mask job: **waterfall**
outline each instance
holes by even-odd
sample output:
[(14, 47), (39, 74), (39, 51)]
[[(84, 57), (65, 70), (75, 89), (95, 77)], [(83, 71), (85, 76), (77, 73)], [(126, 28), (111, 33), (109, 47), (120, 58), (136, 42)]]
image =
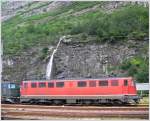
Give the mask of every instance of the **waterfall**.
[(50, 79), (51, 75), (52, 67), (54, 54), (56, 51), (57, 50), (54, 50), (49, 61), (49, 62), (47, 66), (46, 75), (46, 79)]
[(60, 38), (58, 43), (51, 56), (47, 66), (46, 73), (46, 79), (51, 79), (51, 76), (53, 64), (54, 53), (55, 54), (59, 46), (61, 41), (66, 37), (64, 36)]

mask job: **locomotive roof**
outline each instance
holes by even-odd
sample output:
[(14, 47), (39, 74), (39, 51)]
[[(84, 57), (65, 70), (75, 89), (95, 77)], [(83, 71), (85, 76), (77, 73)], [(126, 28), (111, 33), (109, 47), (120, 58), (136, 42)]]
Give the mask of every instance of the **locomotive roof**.
[(19, 82), (6, 81), (1, 81), (1, 84), (19, 84)]
[(107, 78), (93, 78), (95, 79), (89, 78), (83, 78), (85, 79), (81, 78), (79, 80), (79, 78), (65, 79), (59, 79), (45, 80), (47, 79), (43, 80), (25, 80), (22, 82), (38, 82), (51, 81), (79, 81), (92, 80), (111, 80), (124, 79), (132, 79), (132, 77), (111, 77), (113, 78), (109, 77), (105, 77)]

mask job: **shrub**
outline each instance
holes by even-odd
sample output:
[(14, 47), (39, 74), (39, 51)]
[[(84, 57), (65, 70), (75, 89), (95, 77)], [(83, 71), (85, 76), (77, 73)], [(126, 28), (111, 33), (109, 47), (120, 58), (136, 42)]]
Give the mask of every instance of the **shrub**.
[(48, 52), (48, 48), (46, 47), (44, 47), (41, 52), (40, 55), (40, 59), (42, 60), (46, 58), (44, 57), (47, 57)]
[(125, 60), (120, 67), (122, 68), (120, 69), (126, 70), (128, 72), (128, 76), (132, 76), (136, 78), (135, 79), (139, 82), (148, 82), (149, 80), (149, 73), (148, 64), (149, 66), (148, 61), (148, 59), (145, 60), (144, 58), (140, 57), (135, 57), (128, 60)]
[(36, 30), (34, 24), (29, 24), (26, 28), (28, 33), (34, 33)]
[(84, 25), (83, 25), (79, 23), (71, 29), (70, 34), (72, 35), (82, 33), (84, 30)]

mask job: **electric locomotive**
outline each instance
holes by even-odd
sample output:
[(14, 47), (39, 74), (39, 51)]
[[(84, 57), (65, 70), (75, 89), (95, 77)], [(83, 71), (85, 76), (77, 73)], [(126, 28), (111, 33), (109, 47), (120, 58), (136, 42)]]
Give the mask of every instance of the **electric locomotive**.
[(2, 81), (4, 82), (1, 82), (1, 102), (4, 103), (19, 103), (20, 101), (20, 84), (15, 82), (6, 81)]
[(44, 80), (22, 81), (20, 89), (20, 101), (23, 103), (27, 102), (30, 103), (39, 103), (44, 102), (42, 103), (57, 104), (100, 104), (104, 103), (117, 104), (121, 104), (138, 103), (140, 99), (140, 98), (137, 94), (136, 86), (135, 83), (131, 77), (117, 77), (113, 78), (109, 78), (89, 79), (74, 79), (56, 80), (42, 81)]

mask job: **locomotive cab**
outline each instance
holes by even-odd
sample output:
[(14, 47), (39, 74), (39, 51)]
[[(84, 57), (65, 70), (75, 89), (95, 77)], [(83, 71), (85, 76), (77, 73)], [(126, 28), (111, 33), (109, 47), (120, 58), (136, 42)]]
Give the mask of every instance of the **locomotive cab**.
[(136, 85), (134, 80), (131, 78), (132, 79), (127, 79), (123, 80), (123, 82), (122, 93), (123, 93), (125, 97), (125, 101), (129, 103), (139, 103), (139, 102), (141, 98), (141, 97), (137, 95)]
[(19, 83), (11, 82), (2, 82), (1, 85), (1, 90), (2, 94), (1, 92), (2, 101), (1, 99), (2, 103), (18, 103), (20, 98), (20, 90)]

